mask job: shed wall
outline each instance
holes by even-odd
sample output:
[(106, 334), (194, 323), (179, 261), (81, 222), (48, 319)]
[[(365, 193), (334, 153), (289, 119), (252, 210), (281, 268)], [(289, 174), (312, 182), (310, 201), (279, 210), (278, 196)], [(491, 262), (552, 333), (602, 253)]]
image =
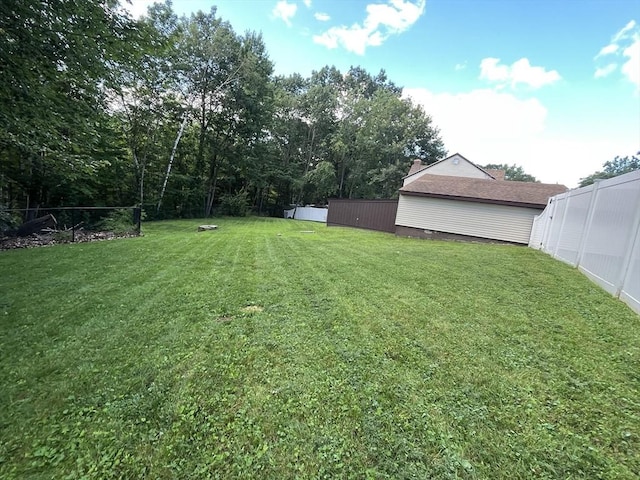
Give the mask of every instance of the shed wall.
[(327, 225), (334, 225), (347, 226), (394, 233), (395, 231), (395, 222), (398, 200), (361, 200), (331, 199), (329, 202), (329, 209), (327, 219)]
[(511, 242), (528, 244), (534, 217), (541, 212), (537, 209), (454, 200), (405, 195), (400, 195), (395, 225), (456, 234)]

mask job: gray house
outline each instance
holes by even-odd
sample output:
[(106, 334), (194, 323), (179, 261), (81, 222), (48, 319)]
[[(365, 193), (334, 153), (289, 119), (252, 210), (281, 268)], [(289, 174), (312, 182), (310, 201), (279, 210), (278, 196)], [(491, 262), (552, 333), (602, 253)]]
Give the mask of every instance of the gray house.
[(568, 190), (564, 185), (505, 181), (503, 171), (485, 170), (477, 166), (458, 153), (428, 166), (423, 166), (419, 160), (414, 161), (409, 173), (405, 178), (400, 192), (396, 217), (396, 234), (400, 235), (429, 238), (464, 237), (528, 244), (534, 217), (543, 211), (550, 197)]

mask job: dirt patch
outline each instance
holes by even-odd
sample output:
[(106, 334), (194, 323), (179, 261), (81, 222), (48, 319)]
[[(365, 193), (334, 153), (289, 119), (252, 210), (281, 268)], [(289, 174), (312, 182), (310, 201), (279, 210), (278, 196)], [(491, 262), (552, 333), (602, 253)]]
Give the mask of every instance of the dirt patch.
[(242, 308), (242, 311), (246, 313), (258, 313), (263, 311), (263, 307), (255, 305), (252, 305)]

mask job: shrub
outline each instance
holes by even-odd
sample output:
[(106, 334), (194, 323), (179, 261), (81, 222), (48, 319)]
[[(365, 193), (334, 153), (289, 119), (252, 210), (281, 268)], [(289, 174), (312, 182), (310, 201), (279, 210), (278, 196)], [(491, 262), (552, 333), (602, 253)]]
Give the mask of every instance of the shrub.
[(113, 232), (117, 234), (132, 233), (136, 232), (136, 226), (133, 221), (133, 213), (131, 209), (128, 208), (124, 209), (117, 209), (112, 211), (104, 218), (97, 225), (99, 229)]
[(15, 229), (22, 223), (19, 215), (8, 211), (0, 210), (0, 236), (5, 233), (7, 233)]
[(226, 194), (221, 196), (220, 205), (220, 213), (223, 215), (238, 217), (248, 216), (250, 209), (248, 194), (244, 189), (235, 194)]

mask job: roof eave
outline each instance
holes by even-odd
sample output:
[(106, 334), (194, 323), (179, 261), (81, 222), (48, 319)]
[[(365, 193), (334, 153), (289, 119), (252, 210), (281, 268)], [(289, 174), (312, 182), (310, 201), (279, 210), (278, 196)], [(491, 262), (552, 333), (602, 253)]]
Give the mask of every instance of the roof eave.
[(447, 199), (480, 203), (503, 205), (537, 209), (542, 210), (546, 207), (547, 203), (542, 204), (538, 203), (523, 202), (503, 200), (472, 197), (450, 195), (430, 193), (409, 191), (401, 189), (400, 194), (404, 195), (425, 197)]

